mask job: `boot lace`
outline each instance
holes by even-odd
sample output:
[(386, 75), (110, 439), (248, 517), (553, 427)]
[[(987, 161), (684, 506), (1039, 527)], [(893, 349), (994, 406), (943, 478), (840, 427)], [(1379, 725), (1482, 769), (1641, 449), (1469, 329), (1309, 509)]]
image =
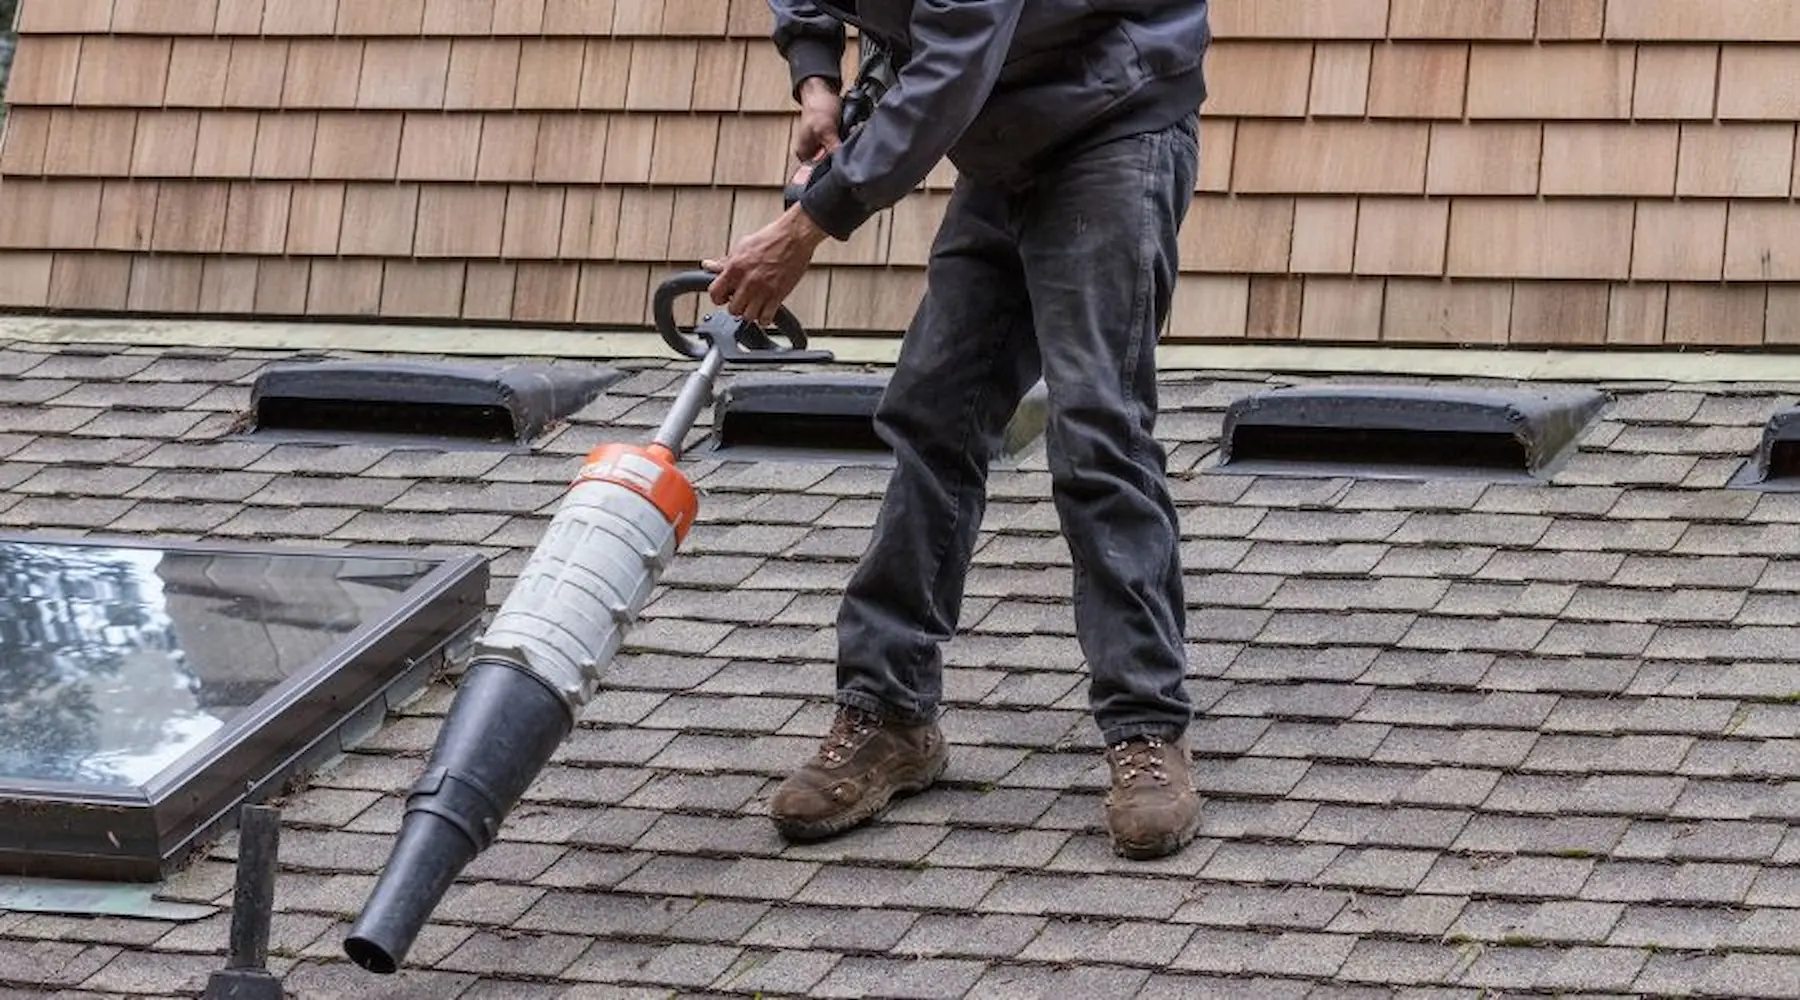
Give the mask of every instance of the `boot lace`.
[(1122, 741), (1110, 747), (1117, 769), (1117, 783), (1124, 787), (1130, 787), (1138, 783), (1140, 778), (1146, 777), (1158, 784), (1167, 784), (1169, 780), (1166, 768), (1165, 741), (1159, 737), (1149, 736)]
[(880, 725), (880, 717), (853, 707), (844, 706), (837, 714), (820, 748), (819, 754), (821, 758), (833, 764), (842, 763), (846, 756), (861, 747)]

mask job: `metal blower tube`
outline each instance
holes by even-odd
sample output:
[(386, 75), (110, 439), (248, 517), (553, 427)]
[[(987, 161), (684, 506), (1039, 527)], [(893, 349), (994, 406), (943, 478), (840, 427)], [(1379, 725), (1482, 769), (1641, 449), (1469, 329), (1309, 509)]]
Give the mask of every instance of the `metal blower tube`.
[(474, 649), (470, 669), (452, 704), (423, 776), (410, 791), (400, 837), (363, 911), (344, 942), (346, 954), (363, 969), (383, 974), (395, 972), (446, 891), (471, 860), (493, 843), (502, 822), (571, 731), (581, 710), (595, 696), (600, 678), (678, 548), (698, 510), (692, 487), (674, 465), (671, 450), (656, 443), (647, 448), (608, 444), (593, 451), (493, 621)]

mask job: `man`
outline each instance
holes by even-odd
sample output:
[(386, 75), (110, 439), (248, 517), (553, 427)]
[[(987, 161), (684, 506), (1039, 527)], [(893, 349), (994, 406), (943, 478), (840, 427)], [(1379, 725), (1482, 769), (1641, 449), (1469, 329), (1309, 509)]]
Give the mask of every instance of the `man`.
[[(1205, 97), (1202, 63), (1210, 38), (1206, 0), (772, 0), (775, 44), (789, 64), (801, 113), (796, 155), (819, 164), (803, 197), (783, 215), (704, 267), (717, 274), (710, 296), (734, 315), (769, 324), (826, 237), (846, 241), (865, 220), (911, 193), (945, 155), (960, 173), (931, 253), (925, 291), (875, 420), (897, 460), (872, 539), (845, 593), (839, 615), (838, 714), (813, 758), (780, 785), (769, 806), (778, 831), (796, 841), (835, 835), (881, 814), (894, 797), (924, 791), (945, 771), (948, 747), (936, 721), (942, 690), (940, 645), (956, 633), (967, 570), (984, 512), (989, 460), (1022, 396), (1042, 376), (1050, 393), (1046, 440), (1056, 510), (1073, 559), (1075, 624), (1089, 666), (1091, 712), (1106, 742), (1112, 784), (1104, 810), (1116, 852), (1148, 859), (1176, 852), (1195, 835), (1200, 804), (1191, 779), (1178, 519), (1166, 486), (1165, 453), (1153, 435), (1157, 410), (1154, 353), (1177, 275), (1177, 236), (1195, 189), (1198, 110)], [(887, 44), (899, 69), (892, 88), (865, 122), (840, 144), (837, 125), (846, 22)]]

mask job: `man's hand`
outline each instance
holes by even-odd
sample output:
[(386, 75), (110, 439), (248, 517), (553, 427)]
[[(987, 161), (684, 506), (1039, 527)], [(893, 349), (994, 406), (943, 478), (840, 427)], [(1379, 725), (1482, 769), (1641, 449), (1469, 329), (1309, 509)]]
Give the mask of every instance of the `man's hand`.
[(801, 163), (811, 163), (836, 149), (840, 143), (838, 131), (841, 109), (841, 97), (823, 77), (810, 77), (803, 82), (799, 96), (801, 107), (799, 125), (795, 138), (794, 153)]
[(740, 240), (723, 260), (705, 260), (702, 267), (718, 275), (708, 288), (714, 305), (727, 306), (731, 315), (767, 326), (773, 324), (776, 313), (804, 275), (818, 246), (828, 235), (796, 204), (770, 224)]

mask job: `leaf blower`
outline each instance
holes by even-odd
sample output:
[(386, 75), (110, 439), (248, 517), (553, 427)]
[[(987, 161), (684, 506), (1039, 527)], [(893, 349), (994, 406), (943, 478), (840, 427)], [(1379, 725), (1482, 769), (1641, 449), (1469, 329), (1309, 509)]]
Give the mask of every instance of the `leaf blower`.
[(691, 270), (661, 284), (652, 300), (656, 327), (676, 353), (699, 361), (649, 445), (606, 443), (590, 452), (519, 577), (471, 654), (470, 666), (442, 725), (424, 772), (409, 792), (400, 835), (363, 910), (343, 942), (347, 956), (365, 970), (386, 975), (397, 970), (447, 890), (470, 862), (494, 842), (503, 821), (570, 733), (582, 709), (595, 697), (603, 674), (699, 514), (696, 491), (675, 464), (722, 368), (728, 364), (779, 364), (834, 361), (832, 353), (808, 349), (805, 331), (789, 309), (779, 310), (773, 333), (720, 312), (707, 315), (689, 332), (677, 327), (673, 304), (679, 296), (706, 291), (715, 275)]

